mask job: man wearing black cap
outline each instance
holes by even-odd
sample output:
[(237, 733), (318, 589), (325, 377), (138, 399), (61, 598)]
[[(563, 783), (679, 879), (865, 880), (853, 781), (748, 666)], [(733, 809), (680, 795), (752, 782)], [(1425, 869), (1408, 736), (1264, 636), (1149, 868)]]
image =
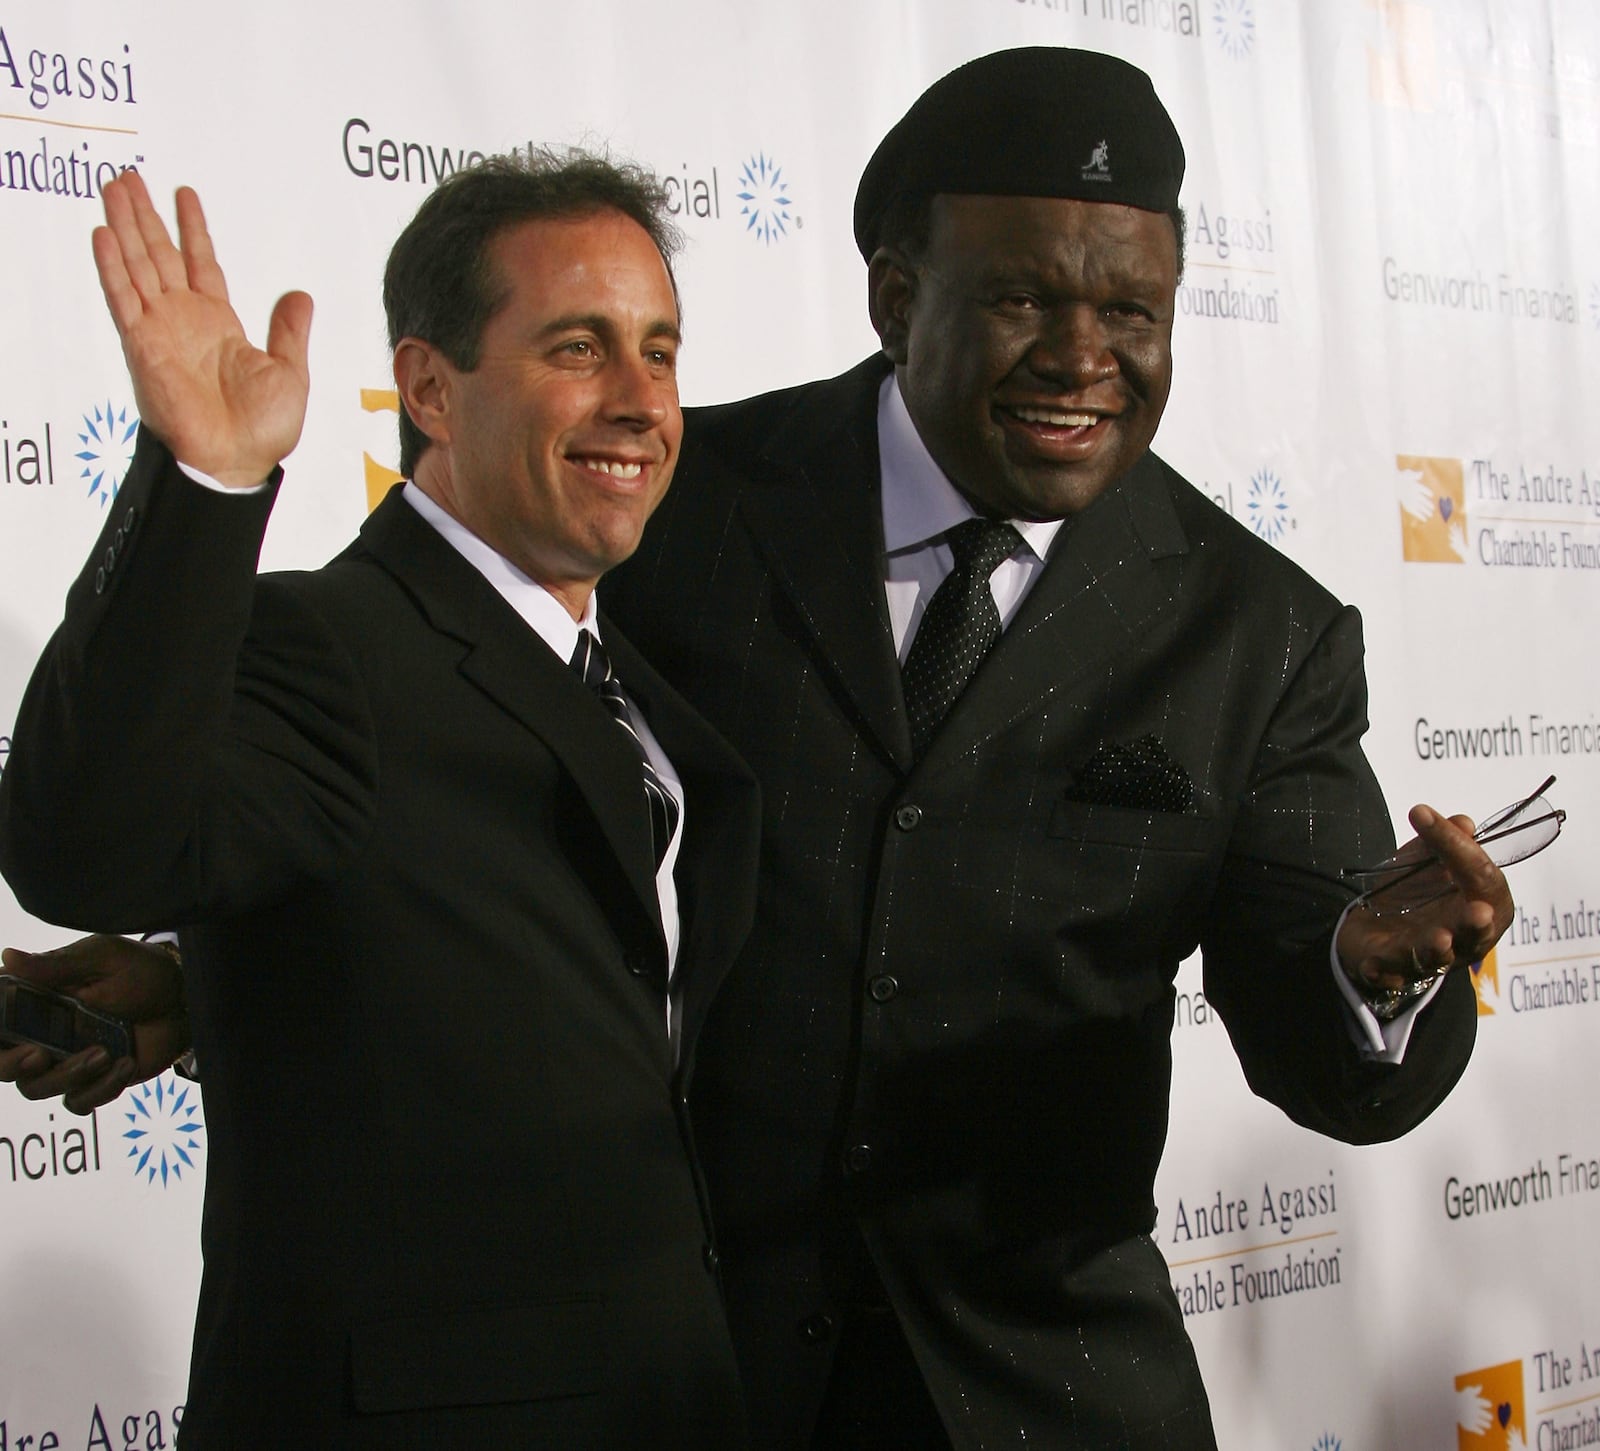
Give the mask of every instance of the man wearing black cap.
[[(1347, 906), (1340, 868), (1382, 858), (1393, 844), (1385, 805), (1358, 747), (1366, 716), (1359, 619), (1148, 453), (1169, 391), (1175, 286), (1180, 272), (1182, 144), (1143, 72), (1105, 55), (1044, 47), (985, 56), (935, 83), (885, 139), (862, 176), (855, 221), (883, 352), (838, 378), (691, 415), (677, 481), (632, 559), (601, 587), (610, 614), (738, 748), (761, 781), (765, 813), (757, 925), (706, 1021), (689, 1105), (718, 1223), (723, 1278), (756, 1444), (766, 1448), (1206, 1448), (1214, 1445), (1207, 1402), (1153, 1228), (1153, 1181), (1166, 1133), (1175, 971), (1195, 948), (1252, 1086), (1303, 1124), (1354, 1142), (1393, 1138), (1427, 1115), (1465, 1068), (1477, 1021), (1468, 976), (1444, 970), (1483, 955), (1511, 918), (1505, 880), (1455, 821), (1419, 806), (1411, 821), (1462, 890), (1396, 924)], [(1409, 980), (1443, 979), (1402, 1012), (1392, 1011)]]
[(603, 585), (609, 611), (741, 752), (763, 784), (765, 823), (757, 925), (703, 1035), (691, 1109), (717, 1212), (724, 1281), (758, 1443), (772, 1447), (1212, 1447), (1207, 1401), (1153, 1228), (1153, 1181), (1166, 1133), (1175, 970), (1195, 948), (1252, 1086), (1303, 1124), (1354, 1142), (1394, 1137), (1427, 1115), (1465, 1068), (1477, 1020), (1467, 973), (1444, 978), (1425, 1007), (1380, 1024), (1360, 996), (1482, 955), (1511, 917), (1505, 881), (1457, 824), (1419, 807), (1412, 822), (1465, 889), (1396, 931), (1347, 905), (1340, 868), (1383, 858), (1392, 846), (1387, 810), (1358, 745), (1366, 724), (1359, 617), (1206, 500), (1148, 450), (1169, 393), (1184, 156), (1176, 131), (1143, 72), (1109, 56), (1044, 47), (987, 56), (939, 80), (887, 136), (864, 171), (854, 217), (882, 354), (835, 379), (692, 415), (679, 479), (636, 554)]

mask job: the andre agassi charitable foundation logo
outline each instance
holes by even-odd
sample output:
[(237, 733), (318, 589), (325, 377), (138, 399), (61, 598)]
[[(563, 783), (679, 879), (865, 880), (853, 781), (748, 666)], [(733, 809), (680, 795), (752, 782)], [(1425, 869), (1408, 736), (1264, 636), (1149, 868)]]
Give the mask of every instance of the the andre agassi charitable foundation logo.
[(1492, 949), (1485, 958), (1470, 965), (1470, 972), (1477, 1002), (1478, 1016), (1494, 1016), (1501, 994), (1496, 949)]
[(1466, 493), (1463, 467), (1460, 459), (1399, 455), (1396, 460), (1403, 556), (1407, 562), (1465, 563), (1468, 555), (1466, 527)]
[(1458, 1451), (1508, 1451), (1515, 1446), (1524, 1447), (1528, 1444), (1522, 1360), (1515, 1360), (1455, 1377)]

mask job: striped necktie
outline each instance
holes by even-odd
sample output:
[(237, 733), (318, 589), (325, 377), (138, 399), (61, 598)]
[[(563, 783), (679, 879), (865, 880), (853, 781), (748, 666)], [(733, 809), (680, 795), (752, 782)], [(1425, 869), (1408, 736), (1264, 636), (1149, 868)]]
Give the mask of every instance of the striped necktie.
[(602, 644), (592, 632), (582, 628), (570, 662), (571, 666), (598, 697), (632, 742), (641, 762), (644, 791), (648, 808), (656, 865), (660, 867), (677, 824), (679, 811), (677, 802), (664, 785), (648, 758), (644, 745), (632, 720), (626, 699)]

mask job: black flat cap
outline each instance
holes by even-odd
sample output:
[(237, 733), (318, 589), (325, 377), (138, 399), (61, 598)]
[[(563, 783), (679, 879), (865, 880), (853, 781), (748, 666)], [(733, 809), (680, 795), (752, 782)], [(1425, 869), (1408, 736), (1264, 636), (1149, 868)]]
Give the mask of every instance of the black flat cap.
[(854, 207), (854, 231), (860, 253), (869, 260), (879, 242), (878, 225), (891, 202), (900, 195), (937, 193), (1060, 197), (1121, 204), (1164, 213), (1176, 205), (1186, 162), (1181, 141), (1146, 72), (1122, 60), (1099, 52), (1048, 46), (1002, 50), (964, 64), (932, 84), (882, 140), (863, 172)]

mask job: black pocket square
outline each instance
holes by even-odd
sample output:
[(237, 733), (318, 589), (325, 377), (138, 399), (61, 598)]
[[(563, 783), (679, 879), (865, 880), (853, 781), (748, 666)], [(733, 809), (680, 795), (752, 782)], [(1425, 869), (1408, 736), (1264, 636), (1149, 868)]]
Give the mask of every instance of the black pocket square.
[(1157, 737), (1149, 733), (1130, 744), (1104, 742), (1078, 770), (1063, 793), (1066, 798), (1091, 804), (1170, 812), (1188, 811), (1193, 801), (1193, 786), (1187, 771), (1171, 757)]

